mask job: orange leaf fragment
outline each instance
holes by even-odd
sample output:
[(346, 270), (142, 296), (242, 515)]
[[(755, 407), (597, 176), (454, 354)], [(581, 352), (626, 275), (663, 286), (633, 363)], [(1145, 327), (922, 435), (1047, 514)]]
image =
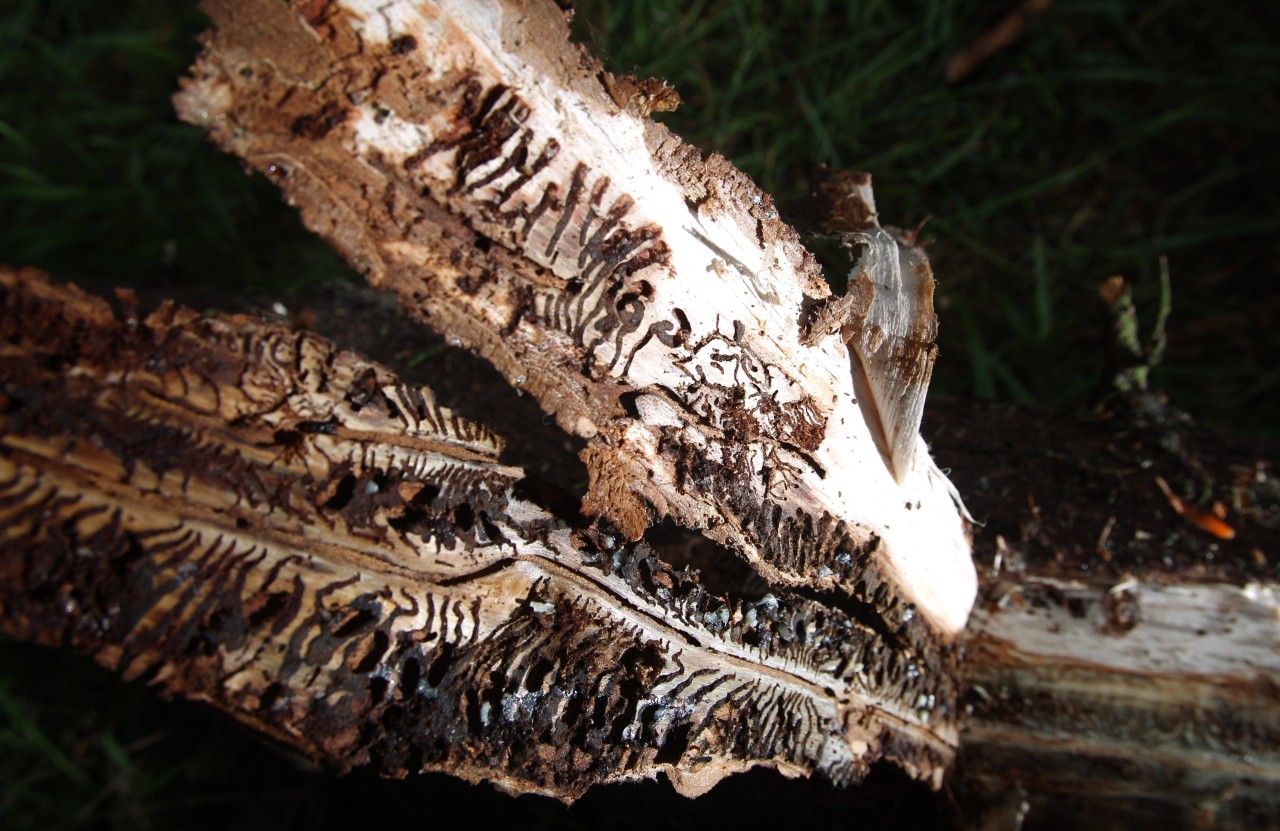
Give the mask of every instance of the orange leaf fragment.
[(1156, 476), (1155, 481), (1174, 511), (1200, 529), (1222, 540), (1229, 540), (1235, 538), (1236, 532), (1234, 528), (1213, 512), (1206, 511), (1188, 502), (1175, 494), (1167, 483), (1162, 477)]

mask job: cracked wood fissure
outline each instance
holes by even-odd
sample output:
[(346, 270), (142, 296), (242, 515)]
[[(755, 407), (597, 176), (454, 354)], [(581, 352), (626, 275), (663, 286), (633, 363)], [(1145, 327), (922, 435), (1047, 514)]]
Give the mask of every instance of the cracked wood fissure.
[[(499, 439), (437, 405), (429, 390), (400, 383), (388, 370), (312, 335), (249, 317), (206, 317), (168, 304), (143, 320), (127, 293), (119, 319), (104, 301), (71, 288), (55, 288), (34, 272), (0, 272), (0, 626), (11, 635), (79, 651), (171, 694), (209, 703), (290, 746), (342, 767), (369, 763), (390, 776), (431, 769), (572, 801), (592, 784), (666, 774), (683, 794), (699, 794), (727, 774), (763, 763), (792, 776), (819, 772), (837, 784), (855, 780), (879, 757), (936, 780), (952, 752), (955, 686), (952, 677), (926, 673), (882, 633), (834, 607), (783, 589), (756, 599), (712, 594), (688, 570), (674, 571), (642, 543), (629, 543), (603, 523), (586, 529), (565, 523), (522, 492), (522, 471), (498, 464)], [(937, 713), (938, 733), (926, 725), (926, 713)]]
[[(207, 4), (216, 28), (177, 101), (180, 114), (279, 184), (309, 226), (329, 240), (376, 285), (393, 290), (410, 313), (491, 361), (512, 384), (531, 393), (564, 429), (590, 440), (583, 454), (591, 481), (583, 507), (635, 540), (659, 517), (698, 531), (738, 553), (771, 585), (801, 587), (860, 611), (926, 672), (949, 672), (953, 638), (963, 627), (976, 590), (967, 526), (947, 480), (931, 461), (916, 429), (933, 351), (932, 279), (921, 257), (903, 252), (871, 215), (855, 240), (870, 241), (850, 299), (838, 304), (793, 230), (779, 221), (770, 199), (721, 156), (704, 156), (646, 117), (652, 85), (619, 83), (569, 39), (565, 14), (551, 2), (469, 3), (221, 0)], [(909, 292), (900, 299), (876, 297), (876, 292)]]

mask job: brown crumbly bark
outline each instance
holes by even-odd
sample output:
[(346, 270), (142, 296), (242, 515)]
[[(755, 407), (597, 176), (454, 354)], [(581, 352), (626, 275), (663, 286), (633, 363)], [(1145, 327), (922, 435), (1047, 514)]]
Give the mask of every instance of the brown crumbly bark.
[[(1027, 487), (1028, 512), (997, 508), (979, 558), (1001, 557), (963, 642), (957, 642), (973, 592), (965, 522), (915, 433), (933, 358), (932, 274), (907, 236), (880, 229), (865, 177), (836, 177), (822, 194), (835, 229), (866, 248), (846, 297), (836, 299), (767, 198), (725, 160), (690, 149), (644, 116), (676, 102), (661, 83), (613, 76), (567, 41), (561, 12), (546, 3), (506, 3), (495, 17), (468, 4), (213, 2), (216, 32), (179, 102), (182, 114), (281, 185), (309, 223), (417, 317), (487, 359), (587, 445), (589, 524), (497, 458), (501, 442), (379, 366), (316, 337), (248, 318), (206, 318), (169, 306), (142, 321), (127, 294), (118, 319), (103, 302), (25, 274), (6, 273), (0, 361), (0, 627), (20, 637), (74, 648), (172, 694), (209, 702), (281, 741), (340, 767), (368, 764), (391, 776), (427, 769), (572, 800), (593, 784), (665, 774), (687, 795), (752, 765), (852, 782), (882, 758), (937, 786), (961, 738), (964, 763), (955, 787), (983, 823), (1061, 824), (1084, 790), (1112, 809), (1112, 822), (1249, 825), (1276, 807), (1277, 597), (1263, 543), (1239, 541), (1255, 566), (1188, 563), (1205, 545), (1148, 532), (1151, 500), (1111, 515), (1084, 544), (1077, 523), (1132, 501), (1116, 470), (1037, 477), (1037, 470), (1101, 452), (1031, 457), (970, 484), (980, 518), (993, 480)], [(1276, 502), (1264, 460), (1232, 474), (1234, 519), (1263, 525)], [(1212, 467), (1191, 468), (1155, 499), (1221, 533), (1193, 497)], [(693, 554), (635, 542), (661, 517), (704, 533)], [(1162, 446), (1183, 434), (1167, 424), (1142, 440)], [(1134, 423), (1163, 412), (1143, 398)], [(752, 568), (722, 567), (735, 554)]]
[(607, 527), (573, 528), (525, 495), (520, 471), (496, 463), (500, 443), (492, 433), (438, 406), (429, 390), (401, 383), (388, 370), (312, 335), (250, 317), (206, 317), (168, 304), (143, 320), (127, 294), (121, 319), (101, 299), (51, 285), (33, 272), (4, 272), (0, 370), (0, 627), (18, 637), (75, 649), (169, 694), (205, 701), (295, 748), (339, 767), (372, 764), (389, 776), (431, 769), (572, 801), (592, 784), (666, 774), (684, 794), (700, 794), (728, 773), (766, 764), (792, 776), (818, 772), (837, 784), (856, 780), (880, 757), (925, 776), (945, 766), (952, 748), (909, 721), (923, 696), (942, 719), (954, 714), (955, 685), (949, 676), (926, 676), (885, 633), (803, 594), (778, 591), (761, 597), (709, 592), (689, 569), (676, 570)]
[[(902, 268), (920, 288), (901, 307), (893, 296), (901, 280), (866, 285), (835, 327), (814, 334), (811, 324), (833, 300), (813, 258), (755, 185), (720, 156), (704, 156), (640, 114), (628, 91), (568, 39), (564, 15), (550, 3), (450, 4), (281, 3), (244, 1), (209, 4), (216, 29), (177, 103), (180, 114), (279, 184), (310, 227), (328, 239), (375, 284), (395, 292), (409, 313), (492, 362), (511, 384), (533, 395), (565, 430), (589, 440), (587, 508), (635, 540), (664, 516), (732, 548), (772, 584), (827, 593), (881, 621), (920, 666), (947, 672), (948, 645), (962, 628), (975, 591), (966, 527), (948, 485), (918, 440), (918, 421), (933, 354), (932, 278), (922, 261)], [(896, 270), (897, 244), (871, 220)]]
[[(1004, 407), (939, 401), (929, 436), (972, 496), (970, 505), (986, 525), (977, 542), (987, 588), (969, 631), (962, 675), (960, 766), (947, 782), (974, 827), (1025, 827), (1264, 827), (1276, 811), (1277, 684), (1274, 566), (1248, 552), (1276, 547), (1279, 496), (1259, 446), (1227, 440), (1177, 419), (1144, 426), (1132, 416), (1057, 420)], [(139, 328), (126, 302), (124, 323), (111, 323), (105, 305), (72, 292), (52, 291), (28, 274), (5, 305), (4, 458), (40, 468), (47, 487), (18, 498), (5, 487), (4, 631), (96, 655), (101, 662), (140, 673), (165, 693), (207, 701), (278, 739), (339, 767), (365, 763), (396, 776), (416, 765), (529, 790), (541, 790), (564, 756), (549, 754), (516, 770), (478, 764), (467, 755), (483, 746), (501, 759), (529, 758), (540, 715), (483, 730), (479, 708), (529, 693), (518, 666), (504, 668), (503, 681), (461, 669), (488, 649), (459, 649), (453, 674), (433, 680), (432, 629), (404, 627), (385, 598), (370, 607), (378, 614), (347, 626), (346, 596), (332, 596), (309, 621), (303, 605), (345, 560), (340, 536), (309, 562), (296, 612), (280, 598), (294, 589), (261, 592), (266, 557), (258, 565), (226, 554), (227, 543), (268, 536), (281, 515), (247, 502), (208, 527), (224, 546), (189, 551), (171, 583), (154, 581), (166, 550), (121, 546), (156, 521), (199, 523), (219, 480), (288, 482), (287, 454), (269, 470), (204, 462), (215, 448), (242, 447), (201, 417), (199, 429), (162, 430), (188, 421), (153, 397), (153, 377), (197, 364), (200, 378), (229, 360), (227, 331), (258, 333), (249, 343), (272, 342), (286, 331), (253, 318), (210, 320), (170, 309)], [(752, 581), (721, 554), (686, 552), (666, 533), (660, 556), (629, 554), (602, 619), (554, 618), (609, 639), (634, 603), (671, 608), (666, 598), (695, 598), (686, 624), (665, 620), (714, 651), (750, 640), (777, 651), (802, 615), (794, 599)], [(554, 784), (561, 799), (590, 782), (618, 779), (617, 758), (634, 758), (633, 776), (681, 766), (720, 772), (747, 763), (740, 753), (701, 762), (723, 722), (705, 719), (689, 729), (686, 755), (670, 763), (679, 734), (623, 732), (620, 756), (609, 756), (609, 732), (633, 691), (639, 702), (658, 702), (664, 687), (629, 686), (601, 711), (605, 723), (569, 734), (565, 754), (602, 759)], [(433, 348), (374, 296), (346, 288), (283, 299), (298, 316), (393, 359), (398, 348)], [(1171, 511), (1158, 490), (1133, 478), (1147, 464), (1175, 488), (1206, 478), (1219, 483), (1238, 537), (1218, 542)], [(547, 708), (582, 694), (584, 724), (593, 725), (595, 672), (614, 679), (600, 690), (624, 690), (627, 640), (621, 654), (601, 642), (588, 670), (572, 655), (548, 667), (541, 689)], [(89, 425), (77, 453), (101, 447), (139, 460), (130, 484), (76, 470), (29, 453), (35, 437), (46, 442), (73, 422)], [(500, 417), (512, 409), (499, 378), (487, 381), (456, 352), (446, 369), (451, 398)], [(297, 440), (337, 442), (339, 433), (237, 420), (231, 430), (248, 436), (300, 450)], [(109, 504), (99, 488), (133, 505), (107, 533), (96, 532), (87, 507)], [(531, 489), (523, 482), (482, 514), (514, 540), (517, 524), (500, 518)], [(176, 469), (198, 459), (200, 475), (185, 488), (176, 472), (159, 500), (146, 470)], [(337, 376), (360, 377), (343, 366), (373, 366), (292, 332), (285, 342), (309, 344), (314, 356), (342, 355)], [(318, 528), (372, 518), (371, 546), (387, 532), (377, 512), (339, 511)], [(340, 665), (341, 656), (362, 656), (385, 631), (386, 653), (374, 667)], [(239, 692), (223, 687), (225, 661), (239, 662), (262, 676), (241, 676)], [(798, 763), (780, 727), (773, 747), (791, 773), (811, 769)], [(459, 532), (447, 499), (435, 507), (438, 534)], [(469, 584), (441, 587), (416, 574), (410, 588), (437, 598)], [(467, 592), (493, 603), (496, 574), (475, 579)], [(328, 490), (314, 463), (311, 480), (272, 493)], [(606, 539), (578, 528), (576, 541), (585, 553)], [(1106, 556), (1097, 548), (1098, 532), (1117, 513)], [(182, 362), (151, 354), (164, 344), (182, 345)], [(300, 658), (331, 656), (329, 671), (313, 672)], [(411, 481), (380, 506), (394, 517)], [(336, 690), (350, 693), (345, 711), (322, 704)], [(722, 607), (738, 622), (714, 641)], [(124, 469), (99, 450), (92, 463), (106, 471)], [(362, 562), (368, 591), (385, 578)], [(155, 440), (179, 432), (199, 447)], [(691, 589), (686, 563), (701, 568), (700, 585)], [(499, 420), (509, 435), (522, 435), (519, 420)], [(580, 595), (586, 582), (548, 583)], [(519, 603), (495, 604), (520, 621)], [(112, 414), (134, 399), (129, 422)], [(317, 647), (290, 634), (310, 628)], [(601, 562), (581, 574), (601, 581)], [(326, 394), (341, 402), (348, 393), (337, 386)], [(243, 585), (225, 577), (243, 566)], [(164, 602), (160, 592), (198, 602)], [(311, 517), (325, 511), (297, 499)], [(832, 793), (831, 810), (850, 803)]]

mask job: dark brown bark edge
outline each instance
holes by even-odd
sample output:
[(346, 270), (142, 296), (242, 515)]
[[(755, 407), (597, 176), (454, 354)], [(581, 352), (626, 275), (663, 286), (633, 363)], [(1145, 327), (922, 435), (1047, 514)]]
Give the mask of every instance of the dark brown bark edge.
[(165, 693), (207, 702), (271, 737), (340, 768), (370, 763), (389, 776), (429, 769), (572, 800), (592, 784), (666, 774), (683, 793), (699, 794), (728, 773), (763, 764), (793, 775), (819, 772), (837, 784), (855, 780), (882, 756), (915, 771), (940, 770), (950, 748), (922, 745), (885, 711), (863, 704), (867, 684), (911, 707), (924, 695), (954, 695), (951, 679), (923, 679), (879, 633), (838, 610), (785, 591), (750, 597), (710, 593), (690, 570), (676, 570), (604, 525), (576, 528), (521, 495), (521, 471), (497, 464), (498, 438), (438, 406), (428, 389), (402, 384), (386, 369), (317, 337), (250, 317), (206, 317), (168, 305), (142, 320), (127, 293), (118, 318), (101, 299), (51, 285), (33, 272), (3, 272), (0, 336), (0, 625), (7, 634), (77, 651)]

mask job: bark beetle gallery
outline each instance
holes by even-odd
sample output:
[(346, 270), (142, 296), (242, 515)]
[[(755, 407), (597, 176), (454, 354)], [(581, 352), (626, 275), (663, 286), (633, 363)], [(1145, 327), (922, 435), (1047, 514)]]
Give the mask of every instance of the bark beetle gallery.
[[(962, 635), (977, 591), (967, 515), (918, 433), (934, 352), (933, 278), (922, 252), (878, 222), (866, 178), (845, 181), (841, 230), (860, 251), (845, 297), (833, 297), (812, 257), (758, 189), (722, 157), (702, 155), (646, 116), (672, 99), (663, 85), (612, 76), (568, 39), (565, 14), (552, 4), (223, 1), (208, 4), (215, 28), (176, 102), (181, 115), (277, 183), (309, 224), (412, 315), (486, 359), (582, 439), (590, 483), (580, 515), (550, 506), (516, 469), (499, 463), (500, 438), (438, 406), (432, 393), (318, 337), (246, 317), (204, 318), (170, 305), (141, 320), (127, 294), (119, 316), (104, 302), (26, 272), (5, 272), (0, 508), (6, 520), (0, 619), (8, 633), (74, 648), (171, 693), (208, 701), (267, 734), (339, 766), (370, 764), (391, 775), (429, 769), (572, 800), (593, 784), (665, 774), (683, 794), (700, 794), (728, 774), (759, 765), (849, 784), (882, 758), (937, 786), (960, 744)], [(676, 570), (643, 536), (666, 518), (739, 556), (767, 590), (711, 589), (713, 564)], [(984, 654), (1006, 690), (1036, 683), (1031, 666), (1059, 647), (1053, 640), (1018, 653), (999, 611), (985, 610)], [(1274, 598), (1220, 587), (1238, 606), (1264, 642)], [(1239, 693), (1233, 673), (1275, 657), (1264, 648), (1202, 691), (1202, 700)], [(1258, 703), (1254, 735), (1274, 735), (1274, 708)], [(1053, 661), (1085, 660), (1091, 641), (1083, 634)], [(1167, 604), (1219, 608), (1173, 593)], [(996, 724), (1019, 720), (987, 707)], [(1164, 648), (1154, 625), (1147, 651)]]
[[(519, 471), (496, 464), (497, 437), (438, 407), (427, 390), (405, 387), (381, 368), (312, 336), (243, 318), (209, 319), (169, 307), (132, 326), (116, 320), (103, 300), (51, 289), (28, 274), (6, 279), (6, 339), (47, 360), (10, 378), (25, 391), (5, 422), (12, 452), (3, 470), (11, 533), (30, 539), (24, 557), (7, 559), (6, 585), (44, 587), (5, 598), (6, 615), (45, 641), (75, 645), (134, 677), (211, 700), (290, 744), (346, 764), (374, 762), (389, 772), (438, 767), (472, 778), (494, 778), (514, 788), (573, 796), (593, 782), (669, 769), (679, 788), (696, 793), (727, 771), (762, 760), (798, 773), (818, 768), (840, 783), (856, 776), (874, 742), (898, 741), (905, 761), (944, 762), (946, 749), (923, 751), (870, 718), (846, 724), (840, 696), (881, 694), (890, 713), (953, 707), (899, 644), (852, 616), (798, 594), (778, 593), (753, 601), (710, 595), (693, 575), (667, 568), (650, 550), (603, 527), (575, 529), (518, 495)], [(68, 548), (99, 552), (87, 565)], [(43, 530), (28, 527), (35, 508)]]
[[(708, 159), (610, 95), (598, 65), (568, 44), (565, 17), (555, 8), (496, 17), (482, 7), (318, 5), (291, 12), (276, 4), (215, 14), (219, 29), (178, 102), (181, 114), (206, 126), (215, 140), (275, 177), (311, 225), (433, 327), (489, 358), (511, 382), (534, 395), (565, 429), (591, 440), (584, 455), (592, 482), (583, 508), (636, 541), (655, 518), (666, 516), (740, 552), (768, 582), (827, 608), (874, 639), (876, 659), (838, 660), (804, 683), (835, 692), (826, 717), (792, 767), (829, 769), (838, 781), (885, 751), (920, 776), (936, 776), (955, 742), (952, 676), (953, 641), (971, 606), (975, 584), (964, 524), (948, 486), (918, 441), (918, 409), (932, 344), (909, 333), (932, 334), (931, 278), (921, 261), (907, 263), (913, 291), (900, 303), (873, 302), (873, 280), (904, 282), (896, 243), (868, 217), (862, 232), (874, 236), (875, 277), (864, 276), (864, 305), (841, 314), (810, 256), (757, 188), (721, 158)], [(899, 386), (880, 395), (906, 401), (917, 422), (899, 427), (898, 412), (855, 393), (855, 376)], [(845, 329), (878, 337), (860, 373), (862, 346)], [(707, 772), (740, 765), (700, 751)], [(691, 770), (679, 776), (705, 784), (719, 775)], [(321, 65), (328, 80), (318, 87), (309, 80)], [(657, 758), (664, 740), (645, 751)]]
[[(644, 116), (644, 84), (604, 84), (600, 66), (568, 43), (566, 16), (552, 5), (499, 16), (479, 5), (212, 4), (215, 31), (178, 100), (179, 113), (278, 182), (311, 225), (419, 318), (488, 359), (587, 444), (589, 528), (554, 518), (513, 490), (522, 474), (496, 465), (496, 438), (435, 409), (430, 396), (322, 343), (239, 321), (201, 323), (174, 311), (125, 332), (88, 299), (86, 318), (60, 321), (72, 331), (99, 330), (111, 349), (67, 355), (91, 379), (117, 372), (129, 390), (112, 414), (174, 435), (203, 435), (182, 465), (181, 493), (230, 500), (212, 528), (195, 528), (196, 504), (160, 522), (125, 510), (167, 474), (121, 447), (111, 469), (147, 470), (131, 494), (64, 509), (75, 522), (104, 525), (125, 555), (176, 570), (128, 592), (144, 605), (114, 631), (126, 675), (170, 676), (176, 631), (197, 639), (202, 669), (226, 680), (216, 695), (241, 717), (347, 765), (372, 761), (390, 772), (434, 768), (572, 799), (591, 783), (666, 773), (683, 793), (700, 793), (727, 773), (760, 764), (848, 783), (883, 757), (936, 784), (957, 746), (955, 645), (976, 591), (965, 522), (917, 432), (933, 351), (932, 277), (924, 260), (878, 225), (864, 184), (865, 216), (850, 232), (869, 242), (850, 299), (833, 298), (812, 258), (757, 188), (720, 157), (706, 159)], [(712, 596), (693, 573), (672, 572), (639, 540), (664, 516), (736, 551), (774, 588), (762, 597)], [(14, 303), (46, 291), (29, 278), (13, 278)], [(303, 538), (267, 541), (278, 520)], [(15, 473), (19, 493), (43, 477)], [(177, 602), (158, 585), (203, 598)], [(56, 320), (55, 304), (25, 314)]]

